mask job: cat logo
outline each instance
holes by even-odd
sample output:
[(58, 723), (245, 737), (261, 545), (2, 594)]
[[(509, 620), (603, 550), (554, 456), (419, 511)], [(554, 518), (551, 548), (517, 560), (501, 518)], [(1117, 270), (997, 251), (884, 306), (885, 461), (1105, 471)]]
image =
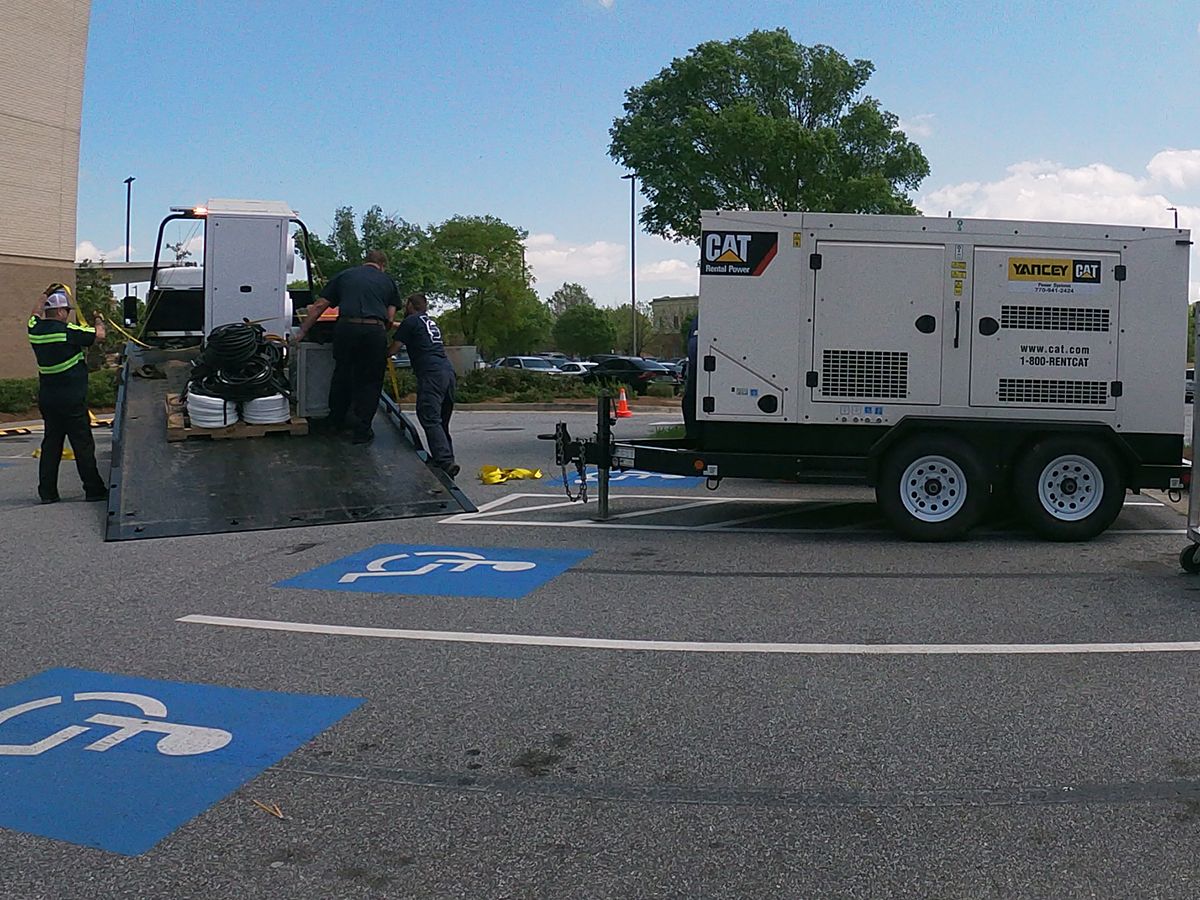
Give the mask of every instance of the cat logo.
[(1046, 258), (1008, 258), (1008, 281), (1013, 282), (1033, 282), (1059, 284), (1101, 284), (1101, 262), (1097, 260)]
[(777, 252), (778, 236), (777, 232), (728, 232), (704, 231), (701, 242), (702, 256), (701, 275), (714, 275), (759, 276), (765, 270)]

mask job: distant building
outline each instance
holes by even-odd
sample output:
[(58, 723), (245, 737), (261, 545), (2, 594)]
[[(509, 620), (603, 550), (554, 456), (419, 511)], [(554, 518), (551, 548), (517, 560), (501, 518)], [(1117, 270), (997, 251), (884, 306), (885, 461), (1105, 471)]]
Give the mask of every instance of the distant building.
[(695, 295), (667, 296), (651, 299), (651, 317), (653, 332), (650, 343), (653, 354), (662, 358), (672, 358), (681, 356), (685, 353), (686, 343), (682, 333), (687, 324), (698, 312), (699, 297)]
[(74, 284), (77, 192), (83, 79), (91, 0), (4, 0), (0, 31), (0, 181), (0, 322), (0, 377), (30, 376), (36, 367), (25, 336), (24, 322), (36, 297), (52, 281)]

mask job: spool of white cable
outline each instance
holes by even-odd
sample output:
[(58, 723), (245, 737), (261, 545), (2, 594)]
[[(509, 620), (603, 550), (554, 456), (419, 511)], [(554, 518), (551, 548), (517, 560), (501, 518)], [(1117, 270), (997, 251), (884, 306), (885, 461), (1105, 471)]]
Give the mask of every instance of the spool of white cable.
[(246, 401), (242, 403), (243, 419), (250, 424), (278, 424), (287, 422), (290, 418), (290, 409), (288, 399), (280, 393), (269, 396)]
[(190, 392), (187, 397), (187, 409), (190, 422), (193, 427), (206, 428), (221, 428), (237, 422), (238, 418), (237, 406), (235, 402)]

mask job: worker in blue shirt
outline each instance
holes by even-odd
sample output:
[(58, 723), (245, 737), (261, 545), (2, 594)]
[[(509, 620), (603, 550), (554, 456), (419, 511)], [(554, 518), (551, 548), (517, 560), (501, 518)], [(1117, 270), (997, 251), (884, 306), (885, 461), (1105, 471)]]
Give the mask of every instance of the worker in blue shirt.
[(461, 468), (455, 462), (449, 426), (454, 406), (456, 386), (455, 372), (445, 352), (442, 336), (438, 326), (428, 315), (428, 302), (424, 293), (414, 293), (406, 298), (403, 319), (397, 327), (389, 353), (395, 355), (401, 343), (406, 347), (417, 382), (416, 415), (424, 430), (431, 461), (454, 478)]
[(106, 484), (99, 474), (87, 406), (88, 370), (85, 359), (85, 350), (106, 336), (103, 321), (98, 317), (94, 328), (68, 322), (71, 309), (69, 288), (57, 282), (49, 286), (35, 304), (27, 324), (28, 339), (36, 358), (39, 377), (38, 404), (45, 424), (40, 456), (38, 493), (42, 504), (59, 502), (58, 475), (65, 440), (69, 438), (87, 501), (99, 501), (107, 498)]

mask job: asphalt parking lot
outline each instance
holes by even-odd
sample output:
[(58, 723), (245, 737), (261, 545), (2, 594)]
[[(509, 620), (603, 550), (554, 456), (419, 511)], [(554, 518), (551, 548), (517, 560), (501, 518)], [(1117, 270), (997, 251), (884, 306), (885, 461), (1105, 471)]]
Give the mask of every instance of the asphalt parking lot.
[[(63, 472), (64, 503), (44, 508), (34, 502), (36, 435), (0, 439), (0, 502), (5, 569), (0, 625), (9, 639), (0, 664), (0, 742), (41, 749), (0, 757), (0, 895), (26, 898), (214, 896), (283, 897), (1193, 897), (1200, 891), (1193, 847), (1200, 836), (1200, 741), (1197, 716), (1200, 580), (1180, 573), (1175, 558), (1185, 542), (1183, 511), (1158, 495), (1131, 496), (1113, 531), (1086, 545), (1044, 545), (1000, 517), (963, 544), (916, 546), (885, 531), (866, 491), (745, 481), (709, 493), (701, 482), (627, 478), (615, 484), (611, 521), (594, 522), (594, 507), (568, 503), (547, 442), (555, 413), (470, 412), (454, 419), (464, 487), (479, 512), (437, 518), (103, 544), (101, 508), (81, 502), (69, 462)], [(482, 465), (542, 468), (544, 478), (487, 486), (470, 476)], [(620, 433), (644, 432), (674, 415), (663, 411), (620, 423)], [(3, 718), (15, 706), (45, 697), (55, 703)], [(585, 432), (593, 415), (573, 413), (572, 429)]]

